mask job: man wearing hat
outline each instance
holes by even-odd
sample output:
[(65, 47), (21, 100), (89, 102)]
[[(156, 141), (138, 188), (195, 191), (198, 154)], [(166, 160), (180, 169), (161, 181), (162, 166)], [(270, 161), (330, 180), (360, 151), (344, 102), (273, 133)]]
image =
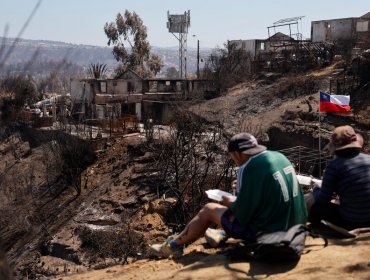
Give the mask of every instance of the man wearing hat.
[[(310, 220), (314, 223), (319, 223), (321, 219), (325, 220), (347, 229), (351, 229), (370, 226), (370, 156), (360, 152), (363, 145), (363, 139), (361, 135), (356, 133), (351, 126), (346, 125), (335, 128), (332, 134), (330, 145), (334, 153), (334, 158), (327, 164), (323, 178), (321, 187), (315, 186), (312, 193), (314, 201), (310, 213)], [(339, 203), (334, 203), (331, 202), (334, 194), (339, 196)]]
[(223, 197), (223, 205), (216, 203), (207, 203), (187, 225), (183, 231), (176, 236), (168, 238), (163, 244), (155, 244), (151, 246), (151, 250), (154, 255), (161, 257), (165, 257), (182, 254), (182, 247), (203, 236), (210, 224), (217, 224), (222, 227), (228, 236), (253, 242), (257, 233), (262, 231), (267, 232), (284, 231), (297, 224), (305, 224), (307, 217), (306, 206), (302, 191), (299, 186), (293, 166), (285, 156), (278, 152), (268, 151), (265, 146), (259, 145), (255, 137), (247, 133), (239, 133), (231, 138), (228, 145), (229, 156), (239, 167), (237, 179), (240, 190), (236, 198)]

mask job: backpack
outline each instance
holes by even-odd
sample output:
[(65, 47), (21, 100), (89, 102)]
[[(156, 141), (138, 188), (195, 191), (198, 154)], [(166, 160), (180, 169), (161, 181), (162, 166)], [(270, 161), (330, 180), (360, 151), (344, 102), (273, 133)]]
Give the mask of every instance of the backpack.
[[(292, 227), (286, 231), (281, 231), (269, 233), (258, 233), (256, 237), (256, 241), (247, 245), (247, 249), (251, 255), (254, 259), (272, 262), (295, 260), (299, 260), (300, 257), (303, 252), (305, 245), (305, 240), (307, 235), (310, 235), (314, 237), (319, 237), (316, 235), (312, 234), (306, 226), (302, 224), (297, 224)], [(324, 247), (328, 246), (327, 245), (327, 240), (322, 237), (325, 241)]]

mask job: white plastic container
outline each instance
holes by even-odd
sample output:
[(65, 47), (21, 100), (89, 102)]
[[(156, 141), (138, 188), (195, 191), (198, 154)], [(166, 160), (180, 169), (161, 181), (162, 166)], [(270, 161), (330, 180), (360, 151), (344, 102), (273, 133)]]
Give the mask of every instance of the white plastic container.
[(221, 190), (215, 189), (212, 189), (205, 191), (208, 197), (209, 198), (211, 199), (219, 202), (222, 201), (222, 196), (233, 196), (232, 194)]
[(303, 185), (310, 186), (311, 184), (312, 178), (308, 176), (298, 175), (297, 174), (297, 179), (300, 184)]
[(318, 184), (316, 185), (321, 186), (322, 182), (323, 181), (315, 178), (309, 177), (311, 176), (297, 175), (297, 179), (300, 184), (302, 185), (309, 186), (310, 186), (312, 182), (313, 183)]

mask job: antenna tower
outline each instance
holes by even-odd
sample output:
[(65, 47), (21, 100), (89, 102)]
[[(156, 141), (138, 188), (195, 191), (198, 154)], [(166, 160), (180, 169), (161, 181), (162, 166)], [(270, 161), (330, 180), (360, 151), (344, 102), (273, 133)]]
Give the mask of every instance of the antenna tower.
[[(179, 42), (179, 62), (180, 78), (186, 78), (187, 64), (187, 39), (188, 29), (190, 26), (190, 11), (189, 9), (187, 13), (186, 11), (183, 15), (170, 15), (169, 12), (167, 13), (168, 17), (167, 27), (170, 33), (174, 35)], [(178, 36), (174, 34), (177, 32)]]

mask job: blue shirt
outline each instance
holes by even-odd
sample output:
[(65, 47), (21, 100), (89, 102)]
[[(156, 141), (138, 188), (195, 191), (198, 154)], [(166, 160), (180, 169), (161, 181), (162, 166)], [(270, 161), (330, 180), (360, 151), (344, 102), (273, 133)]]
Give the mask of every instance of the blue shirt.
[(339, 205), (340, 214), (343, 219), (351, 222), (364, 223), (370, 223), (370, 155), (357, 152), (347, 156), (337, 155), (333, 160), (329, 161), (326, 167), (321, 188), (315, 187), (313, 191), (313, 195), (316, 203), (329, 203), (333, 196), (335, 194), (339, 195), (340, 207)]

